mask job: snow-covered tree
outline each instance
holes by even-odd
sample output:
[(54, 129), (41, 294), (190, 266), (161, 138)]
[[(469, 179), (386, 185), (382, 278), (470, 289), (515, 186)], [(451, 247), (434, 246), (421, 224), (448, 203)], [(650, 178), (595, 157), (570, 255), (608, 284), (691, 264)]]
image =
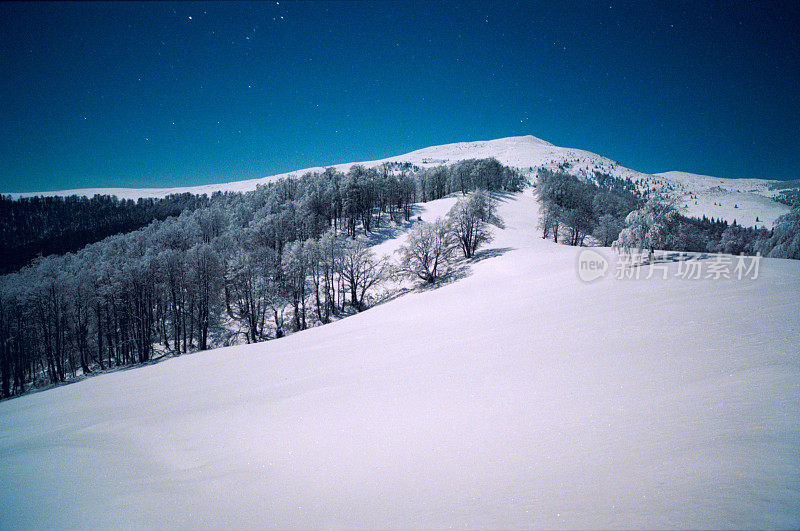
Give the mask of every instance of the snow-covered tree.
[(366, 296), (368, 291), (379, 282), (387, 278), (390, 272), (388, 260), (377, 258), (365, 238), (359, 238), (348, 241), (343, 250), (342, 259), (341, 275), (350, 294), (350, 303), (358, 312), (366, 308)]
[(645, 249), (649, 250), (651, 256), (656, 248), (663, 248), (671, 231), (673, 231), (679, 215), (673, 198), (660, 194), (653, 194), (641, 209), (632, 211), (625, 219), (626, 226), (621, 232), (617, 240), (613, 244), (614, 248), (627, 252), (634, 248), (640, 252)]
[(719, 246), (721, 252), (729, 254), (752, 254), (753, 251), (752, 246), (753, 242), (748, 238), (749, 234), (746, 229), (734, 223), (726, 228), (722, 233)]
[(593, 235), (600, 243), (603, 246), (610, 246), (619, 236), (622, 229), (623, 223), (611, 214), (604, 214), (599, 218), (598, 223), (594, 230)]
[(447, 221), (440, 218), (433, 223), (421, 222), (409, 233), (406, 243), (399, 248), (401, 268), (408, 275), (415, 278), (419, 278), (428, 283), (433, 283), (440, 277), (446, 274), (454, 261), (454, 255), (458, 248), (458, 243), (454, 237), (453, 232)]
[(198, 337), (198, 348), (203, 351), (209, 347), (209, 330), (218, 323), (220, 312), (220, 297), (224, 271), (220, 257), (213, 247), (208, 243), (200, 243), (190, 248), (186, 255), (185, 262), (188, 268), (188, 287), (191, 293), (191, 299), (195, 301), (193, 319), (197, 323)]
[(293, 305), (295, 330), (302, 330), (307, 328), (306, 317), (306, 291), (308, 283), (308, 266), (303, 242), (299, 241), (293, 241), (286, 246), (282, 259), (282, 268), (292, 300)]
[(451, 228), (466, 259), (472, 257), (479, 246), (492, 240), (492, 236), (487, 223), (494, 213), (495, 209), (494, 200), (483, 190), (478, 190), (466, 198), (460, 198), (448, 213), (447, 217)]
[(322, 288), (324, 295), (324, 305), (323, 322), (329, 322), (331, 315), (337, 315), (344, 304), (343, 300), (343, 281), (341, 273), (343, 266), (343, 260), (345, 243), (343, 238), (338, 237), (336, 231), (333, 227), (323, 234), (319, 241), (319, 256), (322, 269)]
[(800, 259), (800, 207), (794, 207), (790, 212), (779, 217), (776, 221), (772, 232), (772, 236), (761, 243), (761, 251), (764, 252), (768, 251), (768, 257)]
[(226, 266), (225, 283), (225, 303), (229, 317), (239, 324), (243, 329), (246, 341), (250, 343), (263, 339), (263, 326), (266, 309), (265, 293), (269, 287), (268, 279), (276, 273), (272, 272), (280, 269), (280, 263), (276, 252), (270, 249), (249, 251), (244, 249), (237, 249), (228, 259)]
[(540, 169), (537, 182), (536, 195), (540, 202), (542, 215), (540, 221), (540, 226), (543, 230), (543, 237), (547, 238), (552, 231), (556, 243), (558, 242), (559, 232), (562, 228), (567, 229), (568, 243), (572, 245), (582, 245), (586, 235), (591, 233), (594, 227), (595, 217), (593, 206), (593, 200), (598, 188), (593, 184), (582, 181), (575, 176), (560, 172), (553, 172), (546, 169)]

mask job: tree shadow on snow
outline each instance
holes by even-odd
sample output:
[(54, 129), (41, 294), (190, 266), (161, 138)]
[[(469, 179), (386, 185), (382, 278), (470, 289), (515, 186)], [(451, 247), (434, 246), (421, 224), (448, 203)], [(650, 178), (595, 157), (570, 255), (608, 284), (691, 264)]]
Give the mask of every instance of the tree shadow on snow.
[(656, 263), (672, 263), (688, 261), (692, 261), (705, 260), (713, 258), (714, 254), (705, 252), (686, 252), (665, 251), (665, 252), (656, 254), (652, 261), (645, 257), (644, 256), (639, 264), (632, 264), (641, 266), (650, 265)]
[(472, 265), (490, 258), (495, 258), (503, 255), (507, 252), (514, 249), (507, 246), (503, 248), (497, 248), (485, 249), (477, 252), (469, 259), (461, 259), (454, 265), (448, 273), (440, 277), (434, 284), (424, 283), (418, 286), (415, 291), (423, 292), (435, 290), (467, 277), (472, 273)]
[(494, 248), (481, 250), (476, 252), (471, 259), (467, 260), (471, 263), (475, 263), (491, 258), (495, 258), (501, 256), (510, 251), (514, 249), (510, 247), (504, 247), (502, 248)]
[(392, 221), (387, 218), (381, 220), (381, 224), (378, 228), (373, 227), (372, 231), (366, 236), (369, 246), (377, 245), (389, 240), (394, 239), (410, 230), (416, 222), (416, 218), (423, 209), (417, 205), (413, 205), (411, 211), (411, 217), (410, 221), (400, 220), (402, 221)]
[(520, 194), (518, 193), (506, 191), (493, 191), (489, 192), (489, 196), (496, 201), (500, 203), (504, 203), (514, 199)]

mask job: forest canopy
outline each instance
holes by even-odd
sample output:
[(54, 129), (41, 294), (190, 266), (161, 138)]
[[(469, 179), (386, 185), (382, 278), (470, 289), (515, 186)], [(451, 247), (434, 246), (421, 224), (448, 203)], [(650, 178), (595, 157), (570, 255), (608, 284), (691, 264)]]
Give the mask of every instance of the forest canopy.
[(423, 170), (398, 163), (371, 168), (355, 165), (346, 174), (333, 169), (282, 179), (247, 193), (217, 193), (209, 197), (184, 194), (160, 200), (122, 201), (109, 197), (50, 199), (2, 200), (2, 228), (9, 237), (5, 256), (19, 254), (3, 263), (10, 270), (36, 256), (31, 263), (0, 278), (0, 395), (20, 394), (30, 387), (59, 383), (96, 370), (148, 362), (156, 356), (173, 355), (231, 344), (272, 339), (369, 307), (374, 289), (390, 270), (386, 261), (375, 256), (364, 237), (387, 224), (411, 221), (414, 204), (477, 189), (512, 192), (521, 191), (527, 182), (521, 174), (492, 159), (464, 161)]

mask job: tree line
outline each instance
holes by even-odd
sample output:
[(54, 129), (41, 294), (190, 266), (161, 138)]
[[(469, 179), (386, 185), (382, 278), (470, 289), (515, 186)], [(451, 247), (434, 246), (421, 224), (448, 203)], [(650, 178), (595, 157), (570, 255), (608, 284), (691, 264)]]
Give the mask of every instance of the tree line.
[(658, 249), (685, 252), (704, 252), (754, 255), (759, 252), (763, 256), (800, 259), (800, 209), (796, 207), (789, 213), (779, 218), (772, 229), (747, 227), (721, 220), (689, 217), (681, 214), (675, 198), (665, 193), (638, 192), (633, 183), (602, 174), (595, 174), (595, 180), (583, 180), (562, 171), (554, 171), (542, 168), (538, 171), (536, 194), (541, 206), (540, 226), (543, 237), (571, 245), (583, 245), (589, 236), (595, 244), (625, 249), (652, 250)]
[(540, 167), (536, 184), (536, 194), (541, 206), (540, 227), (544, 238), (552, 237), (557, 244), (560, 240), (570, 245), (583, 245), (588, 236), (593, 236), (603, 245), (609, 245), (617, 238), (623, 227), (625, 217), (641, 204), (641, 196), (636, 191), (635, 184), (628, 180), (622, 180), (606, 174), (596, 173), (594, 181), (580, 179), (563, 171), (555, 171)]
[[(369, 307), (374, 301), (375, 287), (395, 269), (387, 260), (374, 255), (365, 236), (385, 224), (411, 220), (414, 202), (438, 199), (456, 191), (466, 195), (469, 190), (520, 191), (526, 182), (523, 176), (493, 160), (472, 160), (430, 169), (417, 169), (402, 165), (368, 168), (353, 166), (346, 174), (330, 169), (280, 180), (246, 193), (218, 193), (187, 208), (178, 215), (154, 221), (139, 230), (114, 235), (62, 255), (41, 256), (17, 272), (0, 276), (0, 393), (3, 397), (19, 394), (32, 387), (59, 383), (93, 371), (149, 362), (157, 356), (174, 355), (219, 346), (277, 338)], [(470, 223), (470, 215), (488, 219), (492, 208), (483, 194), (458, 201), (447, 225), (462, 229), (448, 231), (448, 242), (470, 256), (488, 237), (482, 221)], [(419, 222), (414, 233), (427, 225)]]
[(182, 212), (208, 206), (210, 200), (207, 196), (185, 193), (170, 195), (161, 199), (143, 198), (136, 200), (123, 200), (108, 195), (56, 197), (33, 197), (14, 200), (5, 196), (0, 196), (0, 274), (15, 271), (39, 255), (45, 256), (73, 252), (113, 234), (129, 232), (143, 227), (155, 220), (161, 220), (178, 215)]

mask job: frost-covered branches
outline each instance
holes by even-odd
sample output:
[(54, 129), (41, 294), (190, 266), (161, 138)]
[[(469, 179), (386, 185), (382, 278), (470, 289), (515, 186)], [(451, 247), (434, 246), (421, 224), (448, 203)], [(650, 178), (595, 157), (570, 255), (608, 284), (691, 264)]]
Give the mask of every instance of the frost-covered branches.
[(419, 278), (428, 283), (433, 283), (440, 277), (446, 274), (451, 266), (458, 248), (458, 243), (451, 228), (446, 220), (439, 218), (434, 223), (420, 222), (409, 234), (406, 242), (399, 250), (401, 258), (400, 263), (403, 272), (410, 276)]
[(663, 248), (667, 241), (668, 235), (673, 231), (678, 219), (678, 212), (675, 200), (667, 196), (656, 194), (648, 200), (642, 208), (632, 211), (625, 219), (626, 226), (621, 232), (618, 239), (612, 244), (616, 248), (628, 252), (632, 249), (640, 251), (647, 248), (651, 253), (657, 248)]
[[(246, 341), (253, 342), (276, 338), (367, 308), (379, 283), (393, 272), (387, 260), (377, 258), (362, 237), (387, 223), (410, 221), (416, 202), (437, 199), (452, 192), (467, 193), (474, 189), (518, 191), (525, 182), (520, 174), (489, 158), (424, 169), (405, 163), (389, 163), (374, 167), (353, 166), (346, 174), (333, 169), (282, 179), (247, 193), (215, 193), (211, 197), (186, 194), (161, 201), (118, 201), (110, 198), (50, 200), (1, 201), (0, 208), (21, 223), (1, 226), (9, 238), (4, 250), (32, 245), (20, 258), (0, 264), (6, 270), (20, 270), (0, 278), (0, 396), (22, 393), (28, 386), (64, 381), (95, 370), (147, 362), (155, 357), (174, 355)], [(464, 201), (466, 218), (454, 211), (451, 218), (481, 222), (464, 225), (464, 253), (471, 253), (488, 238), (483, 225), (492, 215), (488, 195), (479, 193)], [(446, 271), (459, 247), (448, 224), (441, 221), (441, 245), (437, 244), (427, 273), (432, 280)], [(109, 220), (85, 219), (65, 232), (52, 233), (52, 227), (68, 224), (71, 212), (103, 217), (107, 213)], [(45, 245), (48, 237), (81, 232), (62, 246)], [(78, 250), (62, 256), (48, 255), (24, 266), (30, 256), (68, 250)], [(36, 217), (47, 220), (40, 229), (33, 226)], [(122, 232), (101, 240), (110, 231)]]
[(782, 258), (800, 259), (800, 207), (796, 206), (788, 213), (778, 218), (775, 223), (771, 236), (759, 243), (758, 247), (761, 252), (771, 257)]
[(540, 211), (540, 228), (545, 239), (551, 236), (557, 244), (562, 236), (569, 245), (583, 245), (587, 236), (592, 235), (606, 245), (617, 238), (621, 225), (621, 221), (637, 204), (637, 198), (631, 190), (632, 184), (604, 174), (596, 174), (595, 179), (599, 184), (589, 181), (585, 181), (563, 172), (555, 172), (545, 169), (539, 169), (536, 194), (541, 206)]
[(472, 257), (479, 246), (492, 240), (492, 236), (487, 224), (494, 214), (495, 208), (494, 202), (485, 190), (478, 190), (467, 198), (462, 198), (452, 207), (447, 216), (450, 228), (466, 259)]
[(341, 264), (341, 275), (350, 294), (351, 305), (359, 312), (366, 307), (365, 298), (367, 293), (374, 285), (387, 277), (390, 272), (390, 266), (386, 258), (377, 259), (365, 239), (361, 238), (354, 240), (348, 241), (343, 250)]

